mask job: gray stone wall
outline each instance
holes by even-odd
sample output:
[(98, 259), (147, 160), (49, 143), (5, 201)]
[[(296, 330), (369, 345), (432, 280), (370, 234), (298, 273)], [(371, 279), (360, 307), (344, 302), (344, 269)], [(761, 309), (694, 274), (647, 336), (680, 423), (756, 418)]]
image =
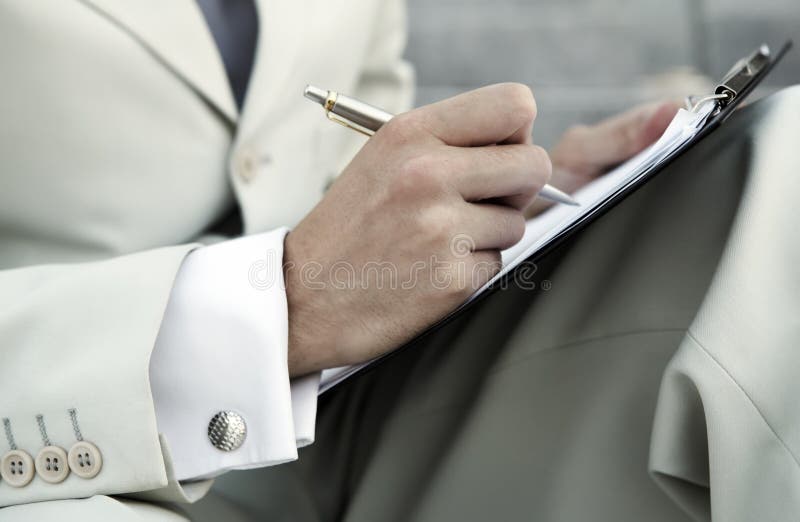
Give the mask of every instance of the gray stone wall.
[(540, 110), (535, 133), (535, 140), (547, 147), (571, 123), (595, 121), (640, 101), (703, 91), (738, 59), (764, 41), (775, 47), (786, 38), (794, 38), (796, 46), (762, 92), (767, 92), (788, 84), (800, 83), (800, 0), (408, 0), (410, 33), (407, 57), (416, 66), (419, 86), (417, 104), (423, 104), (482, 85), (503, 81), (519, 81), (533, 87)]

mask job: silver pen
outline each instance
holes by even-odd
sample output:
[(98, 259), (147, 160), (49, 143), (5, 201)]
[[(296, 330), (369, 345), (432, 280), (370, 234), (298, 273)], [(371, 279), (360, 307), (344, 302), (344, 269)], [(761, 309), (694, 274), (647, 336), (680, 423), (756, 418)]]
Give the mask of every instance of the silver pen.
[[(347, 96), (308, 85), (303, 93), (305, 97), (321, 105), (324, 109), (329, 119), (368, 136), (372, 136), (385, 123), (392, 119), (393, 115), (381, 109)], [(551, 201), (576, 206), (580, 204), (570, 196), (562, 191), (549, 185), (544, 185), (537, 195)]]

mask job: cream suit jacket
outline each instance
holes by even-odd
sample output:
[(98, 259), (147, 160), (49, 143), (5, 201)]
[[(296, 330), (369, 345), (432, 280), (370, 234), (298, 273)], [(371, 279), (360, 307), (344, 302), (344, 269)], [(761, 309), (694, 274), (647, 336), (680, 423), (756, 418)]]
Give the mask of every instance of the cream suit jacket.
[(175, 275), (186, 255), (204, 241), (209, 227), (239, 205), (247, 234), (295, 225), (323, 195), (326, 186), (362, 142), (324, 119), (321, 110), (302, 98), (303, 87), (310, 82), (355, 94), (397, 113), (410, 105), (412, 76), (401, 56), (405, 41), (404, 11), (400, 0), (343, 0), (332, 4), (315, 0), (258, 0), (260, 34), (252, 76), (243, 111), (238, 114), (214, 40), (193, 0), (147, 1), (105, 0), (0, 0), (0, 217), (0, 417), (11, 419), (16, 446), (35, 456), (43, 444), (35, 416), (46, 418), (49, 439), (67, 446), (76, 439), (67, 410), (79, 411), (81, 435), (98, 446), (103, 456), (103, 471), (90, 481), (72, 474), (61, 484), (50, 484), (36, 477), (26, 487), (14, 488), (0, 480), (0, 506), (49, 500), (136, 493), (151, 499), (194, 499), (208, 488), (209, 482), (180, 485), (172, 481), (168, 442), (157, 431), (148, 376), (148, 362)]

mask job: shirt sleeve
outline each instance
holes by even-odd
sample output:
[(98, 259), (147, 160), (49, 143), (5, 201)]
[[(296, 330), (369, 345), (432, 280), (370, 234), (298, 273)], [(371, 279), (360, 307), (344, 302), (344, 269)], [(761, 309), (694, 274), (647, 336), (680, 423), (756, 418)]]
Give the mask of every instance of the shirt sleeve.
[[(286, 228), (228, 241), (195, 250), (184, 260), (175, 281), (151, 358), (149, 372), (158, 428), (169, 444), (177, 480), (213, 477), (228, 470), (270, 466), (297, 459), (297, 447), (313, 443), (319, 374), (290, 381), (287, 364), (288, 318), (282, 266), (284, 237), (288, 232)], [(217, 449), (208, 436), (209, 424), (217, 412), (233, 412), (242, 418), (246, 427), (245, 437), (240, 446), (228, 451)]]

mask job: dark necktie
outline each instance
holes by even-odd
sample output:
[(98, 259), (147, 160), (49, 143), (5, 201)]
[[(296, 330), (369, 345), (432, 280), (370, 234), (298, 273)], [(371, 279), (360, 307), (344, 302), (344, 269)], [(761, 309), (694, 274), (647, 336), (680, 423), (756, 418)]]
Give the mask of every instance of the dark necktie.
[(241, 109), (249, 81), (253, 65), (258, 34), (258, 21), (256, 8), (253, 0), (196, 0), (204, 16), (220, 52), (237, 106)]

